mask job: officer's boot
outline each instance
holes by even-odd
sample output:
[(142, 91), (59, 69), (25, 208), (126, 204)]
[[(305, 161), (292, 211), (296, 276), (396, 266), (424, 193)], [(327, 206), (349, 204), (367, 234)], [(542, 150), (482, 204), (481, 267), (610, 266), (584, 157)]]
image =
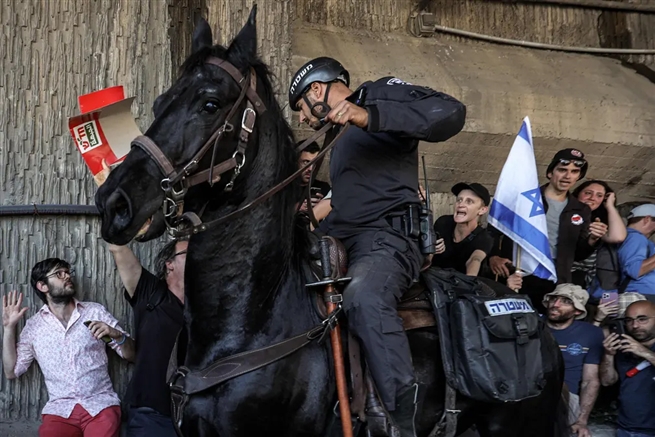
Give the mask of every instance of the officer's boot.
[(400, 437), (416, 437), (415, 420), (417, 410), (419, 385), (418, 384), (414, 384), (396, 396), (396, 405), (395, 410), (390, 413), (393, 423), (399, 433)]

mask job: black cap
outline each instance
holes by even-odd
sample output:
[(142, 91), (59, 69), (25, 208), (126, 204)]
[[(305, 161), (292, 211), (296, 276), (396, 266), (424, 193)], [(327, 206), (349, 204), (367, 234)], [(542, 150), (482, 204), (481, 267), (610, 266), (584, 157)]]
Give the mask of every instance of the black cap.
[(453, 186), (451, 190), (453, 194), (457, 196), (460, 192), (466, 189), (473, 191), (477, 196), (481, 198), (485, 206), (489, 205), (491, 197), (487, 188), (482, 185), (478, 183), (474, 183), (468, 184), (469, 183), (460, 182)]
[(551, 173), (557, 165), (559, 163), (563, 160), (565, 161), (578, 162), (583, 162), (582, 166), (579, 166), (581, 170), (579, 179), (583, 179), (585, 176), (588, 169), (588, 164), (584, 157), (584, 153), (578, 149), (570, 148), (566, 148), (568, 149), (563, 149), (557, 152), (551, 161), (547, 169), (547, 174)]
[(350, 82), (349, 72), (337, 60), (327, 57), (319, 57), (308, 62), (301, 67), (296, 73), (289, 87), (288, 96), (290, 109), (294, 111), (298, 111), (296, 105), (302, 96), (313, 82), (327, 83), (338, 80), (348, 86)]

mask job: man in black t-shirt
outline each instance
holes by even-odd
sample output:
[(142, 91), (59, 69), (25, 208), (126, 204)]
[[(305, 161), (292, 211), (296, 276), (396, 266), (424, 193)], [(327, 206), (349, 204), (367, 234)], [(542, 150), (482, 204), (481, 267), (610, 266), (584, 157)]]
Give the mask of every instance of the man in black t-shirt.
[(170, 394), (166, 379), (168, 363), (177, 335), (183, 324), (184, 282), (184, 271), (188, 241), (170, 241), (160, 252), (157, 257), (157, 277), (143, 268), (133, 252), (126, 246), (108, 245), (116, 262), (125, 290), (125, 297), (133, 308), (136, 345), (136, 355), (134, 372), (128, 387), (125, 402), (128, 406), (127, 437), (177, 437), (171, 418), (170, 405)]
[(490, 201), (490, 196), (488, 191), (483, 185), (476, 183), (469, 184), (461, 182), (453, 186), (451, 191), (456, 197), (455, 211), (453, 215), (446, 215), (439, 217), (435, 223), (434, 228), (437, 235), (437, 242), (436, 251), (431, 264), (441, 268), (451, 268), (471, 276), (478, 276), (482, 262), (490, 252), (493, 244), (493, 240), (486, 230), (479, 225), (480, 218), (487, 212)]

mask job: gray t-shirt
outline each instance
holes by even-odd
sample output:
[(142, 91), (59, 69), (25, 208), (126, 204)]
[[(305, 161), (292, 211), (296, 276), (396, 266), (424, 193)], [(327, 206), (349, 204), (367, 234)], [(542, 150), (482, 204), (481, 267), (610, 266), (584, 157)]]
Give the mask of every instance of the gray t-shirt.
[(554, 261), (557, 256), (557, 248), (560, 217), (561, 214), (568, 202), (568, 198), (561, 202), (551, 199), (547, 199), (548, 209), (546, 214), (548, 235), (551, 252)]

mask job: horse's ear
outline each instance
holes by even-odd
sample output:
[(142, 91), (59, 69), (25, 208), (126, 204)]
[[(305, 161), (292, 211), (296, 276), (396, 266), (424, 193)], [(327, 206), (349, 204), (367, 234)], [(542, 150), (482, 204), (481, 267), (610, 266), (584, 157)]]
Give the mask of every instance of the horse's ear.
[(204, 18), (200, 17), (197, 22), (196, 27), (193, 34), (192, 43), (192, 53), (195, 53), (204, 48), (213, 46), (212, 45), (213, 40), (211, 28), (209, 24)]
[(229, 54), (239, 59), (252, 60), (256, 58), (257, 50), (256, 16), (257, 10), (257, 5), (255, 4), (252, 8), (250, 14), (246, 23), (232, 42), (228, 50)]

